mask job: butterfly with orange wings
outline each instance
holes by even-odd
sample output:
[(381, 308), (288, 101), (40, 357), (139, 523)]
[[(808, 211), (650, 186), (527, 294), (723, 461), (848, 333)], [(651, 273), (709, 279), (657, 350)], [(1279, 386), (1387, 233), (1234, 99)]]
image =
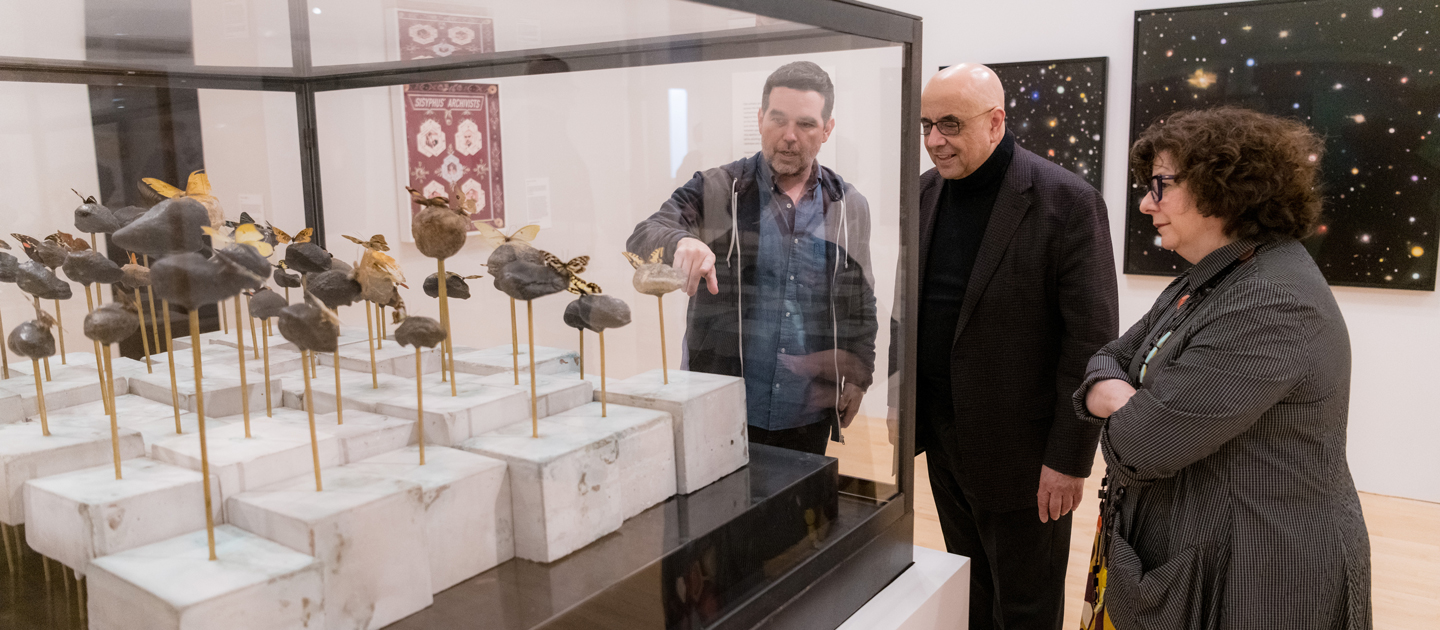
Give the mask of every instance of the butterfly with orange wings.
[(273, 232), (278, 242), (282, 244), (291, 243), (305, 243), (311, 241), (314, 233), (314, 228), (306, 228), (300, 231), (292, 237), (291, 235), (276, 227), (267, 222), (266, 227)]

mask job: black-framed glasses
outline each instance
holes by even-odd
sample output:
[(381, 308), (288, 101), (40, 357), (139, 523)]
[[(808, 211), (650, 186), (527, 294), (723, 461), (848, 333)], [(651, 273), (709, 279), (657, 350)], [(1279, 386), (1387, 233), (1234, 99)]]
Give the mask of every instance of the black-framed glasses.
[(961, 133), (965, 127), (965, 123), (973, 119), (991, 112), (998, 108), (998, 106), (994, 106), (983, 112), (962, 120), (949, 116), (939, 121), (931, 121), (921, 117), (920, 124), (922, 133), (922, 137), (928, 137), (932, 128), (938, 128), (942, 136), (955, 136)]
[(1177, 180), (1177, 176), (1173, 175), (1154, 175), (1149, 180), (1149, 193), (1153, 198), (1156, 203), (1162, 202), (1163, 198), (1164, 182)]

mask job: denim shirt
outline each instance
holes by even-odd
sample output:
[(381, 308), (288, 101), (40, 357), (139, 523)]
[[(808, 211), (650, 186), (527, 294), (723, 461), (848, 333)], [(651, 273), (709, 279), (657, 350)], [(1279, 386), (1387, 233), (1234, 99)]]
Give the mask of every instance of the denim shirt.
[(833, 347), (832, 339), (817, 339), (806, 331), (820, 330), (819, 319), (827, 317), (828, 289), (825, 272), (826, 250), (824, 205), (817, 164), (811, 167), (811, 180), (797, 205), (776, 185), (769, 165), (757, 169), (761, 212), (756, 280), (759, 299), (744, 322), (744, 363), (748, 424), (767, 431), (791, 429), (827, 420), (834, 407), (834, 401), (810, 401), (813, 377), (793, 373), (786, 365), (786, 357), (797, 357)]

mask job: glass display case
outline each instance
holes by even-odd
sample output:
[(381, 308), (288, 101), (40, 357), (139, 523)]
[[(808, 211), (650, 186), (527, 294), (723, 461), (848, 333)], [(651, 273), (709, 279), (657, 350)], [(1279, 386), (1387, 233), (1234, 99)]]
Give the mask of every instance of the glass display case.
[[(913, 16), (843, 0), (446, 0), (57, 0), (41, 3), (0, 0), (0, 179), (8, 193), (0, 205), (9, 232), (42, 236), (73, 229), (74, 190), (111, 208), (153, 205), (142, 178), (183, 186), (190, 173), (203, 169), (230, 222), (245, 217), (292, 235), (311, 227), (314, 242), (350, 264), (361, 258), (359, 242), (381, 234), (408, 281), (400, 291), (408, 315), (439, 316), (439, 306), (421, 287), (437, 265), (415, 246), (413, 188), (423, 197), (462, 195), (477, 226), (442, 269), (471, 279), (472, 297), (448, 302), (455, 358), (499, 349), (519, 385), (527, 354), (585, 382), (613, 406), (642, 405), (647, 377), (686, 385), (686, 372), (718, 372), (743, 381), (745, 404), (728, 407), (681, 393), (677, 414), (747, 416), (749, 439), (805, 425), (825, 430), (824, 456), (741, 440), (742, 466), (693, 484), (625, 519), (618, 529), (548, 562), (517, 556), (434, 594), (433, 603), (392, 623), (394, 628), (834, 628), (910, 565), (913, 523), (914, 387), (903, 379), (915, 366), (916, 266), (921, 21)], [(493, 288), (487, 257), (503, 238), (525, 238), (566, 263), (588, 255), (582, 280), (629, 303), (632, 324), (597, 335), (566, 326), (567, 293), (518, 304)], [(25, 545), (27, 526), (8, 522), (0, 626), (85, 627), (88, 613), (74, 572)], [(678, 235), (651, 241), (639, 235), (672, 209), (713, 255), (720, 292), (644, 294), (623, 251), (672, 263)], [(809, 61), (833, 83), (816, 148), (774, 118), (767, 81), (779, 67)], [(775, 187), (774, 155), (819, 151), (798, 194)], [(28, 318), (34, 306), (12, 285), (0, 285), (0, 312), (10, 327)], [(83, 306), (56, 302), (78, 348)], [(708, 319), (699, 313), (729, 295), (738, 319)], [(338, 311), (346, 326), (360, 327), (373, 313), (356, 306)], [(137, 334), (119, 346), (132, 359), (150, 351)], [(730, 372), (710, 359), (739, 339)], [(209, 308), (202, 310), (202, 332), (228, 325)], [(97, 247), (121, 264), (127, 255), (100, 235)], [(700, 199), (731, 211), (694, 218)], [(714, 239), (701, 238), (701, 222), (723, 219)], [(705, 187), (730, 172), (722, 196)], [(544, 527), (514, 518), (511, 528)]]

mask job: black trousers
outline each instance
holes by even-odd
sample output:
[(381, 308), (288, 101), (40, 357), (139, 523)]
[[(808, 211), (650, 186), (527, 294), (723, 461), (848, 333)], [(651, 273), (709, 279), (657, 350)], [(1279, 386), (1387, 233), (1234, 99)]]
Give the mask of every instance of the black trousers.
[(824, 421), (791, 429), (769, 431), (752, 426), (748, 428), (750, 442), (821, 455), (825, 454), (830, 433), (830, 424)]
[(943, 535), (949, 552), (971, 559), (970, 630), (1002, 630), (1061, 629), (1063, 623), (1065, 574), (1068, 560), (1072, 513), (1044, 524), (1039, 521), (1037, 507), (997, 513), (975, 506), (958, 482), (956, 476), (933, 455), (928, 458), (928, 469)]

